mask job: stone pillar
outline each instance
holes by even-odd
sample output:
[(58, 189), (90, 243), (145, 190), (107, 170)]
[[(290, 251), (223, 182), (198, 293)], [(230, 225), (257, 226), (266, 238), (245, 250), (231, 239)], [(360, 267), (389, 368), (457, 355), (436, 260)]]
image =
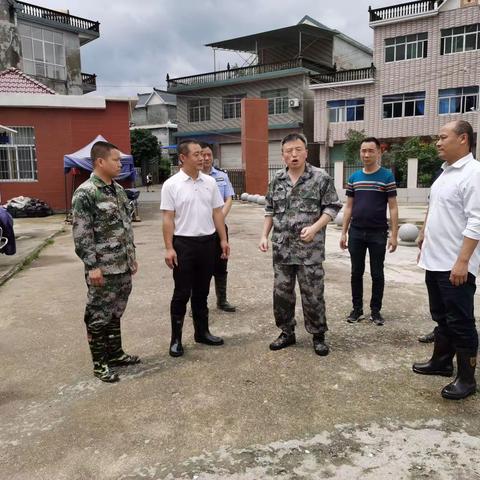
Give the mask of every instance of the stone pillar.
[(340, 197), (342, 195), (344, 188), (344, 162), (342, 161), (335, 161), (334, 164), (334, 182), (337, 193)]
[(3, 71), (11, 67), (13, 67), (21, 69), (21, 48), (19, 32), (15, 24), (15, 19), (13, 7), (8, 0), (0, 0), (0, 71)]
[(263, 195), (267, 192), (269, 172), (268, 171), (268, 147), (269, 143), (268, 120), (268, 99), (245, 98), (241, 100), (241, 107), (242, 129), (241, 133), (242, 155), (242, 166), (245, 171), (246, 191), (251, 194), (258, 194)]
[(412, 159), (408, 159), (407, 178), (407, 188), (417, 188), (418, 180), (418, 159), (414, 158), (410, 158)]

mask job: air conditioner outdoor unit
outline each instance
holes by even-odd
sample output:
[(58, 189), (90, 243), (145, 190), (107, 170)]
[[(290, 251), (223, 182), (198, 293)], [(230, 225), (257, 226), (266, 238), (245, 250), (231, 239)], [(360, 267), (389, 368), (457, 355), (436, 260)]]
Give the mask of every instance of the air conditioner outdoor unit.
[(300, 102), (299, 99), (293, 98), (291, 99), (289, 99), (289, 107), (292, 108), (298, 108), (300, 106)]

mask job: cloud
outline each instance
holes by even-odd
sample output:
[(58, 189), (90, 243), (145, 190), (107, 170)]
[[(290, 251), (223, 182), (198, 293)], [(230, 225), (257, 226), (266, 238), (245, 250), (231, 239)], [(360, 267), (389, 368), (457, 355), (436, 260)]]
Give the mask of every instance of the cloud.
[[(339, 30), (368, 46), (372, 45), (373, 34), (368, 24), (368, 5), (379, 7), (399, 2), (390, 1), (352, 0), (335, 3), (335, 9), (330, 1), (322, 0), (236, 0), (159, 0), (68, 0), (42, 0), (37, 3), (48, 8), (69, 9), (71, 14), (100, 22), (100, 38), (82, 47), (82, 71), (89, 73), (97, 73), (98, 92), (119, 95), (134, 95), (138, 92), (149, 90), (153, 86), (164, 88), (167, 72), (172, 78), (213, 71), (213, 53), (204, 44), (296, 24), (306, 13), (331, 28)], [(217, 52), (217, 68), (225, 68), (228, 62), (241, 65), (247, 54)]]

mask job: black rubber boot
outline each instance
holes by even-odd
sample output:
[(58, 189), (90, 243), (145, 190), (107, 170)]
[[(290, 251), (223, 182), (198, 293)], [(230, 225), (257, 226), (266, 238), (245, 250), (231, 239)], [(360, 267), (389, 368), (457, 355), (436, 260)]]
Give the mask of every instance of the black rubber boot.
[(453, 363), (452, 361), (455, 354), (455, 350), (449, 338), (438, 332), (438, 329), (435, 329), (435, 337), (433, 353), (431, 358), (429, 361), (420, 363), (413, 363), (412, 370), (416, 373), (426, 375), (453, 376)]
[(178, 357), (184, 354), (182, 343), (182, 333), (184, 320), (184, 316), (179, 316), (171, 315), (171, 329), (172, 329), (170, 346), (169, 351), (170, 356), (174, 357)]
[(324, 333), (320, 333), (318, 334), (314, 334), (313, 337), (313, 345), (315, 353), (320, 356), (327, 356), (329, 353), (329, 348), (327, 344), (325, 344), (325, 335)]
[(227, 275), (226, 273), (222, 275), (217, 275), (214, 277), (215, 281), (215, 286), (217, 301), (217, 308), (223, 311), (228, 312), (236, 312), (236, 307), (230, 304), (227, 300)]
[(470, 395), (476, 393), (476, 387), (475, 372), (477, 355), (476, 351), (458, 349), (456, 350), (457, 362), (457, 375), (454, 381), (449, 384), (442, 389), (441, 394), (445, 399), (459, 400), (465, 398)]
[(211, 334), (209, 330), (208, 310), (200, 315), (199, 315), (194, 312), (193, 311), (194, 337), (195, 342), (212, 346), (219, 346), (225, 344), (222, 338)]
[(296, 342), (295, 332), (282, 332), (278, 337), (277, 339), (272, 342), (269, 346), (270, 350), (277, 351), (275, 350), (280, 350), (287, 347), (295, 344)]
[(106, 330), (107, 340), (108, 364), (112, 367), (133, 365), (141, 362), (140, 358), (135, 355), (130, 355), (124, 352), (122, 345), (120, 322), (120, 319), (114, 317), (111, 322), (107, 325)]
[(419, 338), (418, 336), (418, 341), (422, 343), (433, 343), (435, 339), (435, 334), (433, 330), (432, 332), (422, 335)]

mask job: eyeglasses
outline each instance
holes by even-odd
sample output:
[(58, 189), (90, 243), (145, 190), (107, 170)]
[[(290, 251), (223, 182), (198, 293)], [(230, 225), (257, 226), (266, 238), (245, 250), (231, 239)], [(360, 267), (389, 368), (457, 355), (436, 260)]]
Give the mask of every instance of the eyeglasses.
[(291, 148), (283, 150), (283, 153), (287, 155), (292, 155), (294, 152), (298, 154), (302, 153), (306, 151), (306, 149), (301, 147), (297, 147), (295, 148)]

